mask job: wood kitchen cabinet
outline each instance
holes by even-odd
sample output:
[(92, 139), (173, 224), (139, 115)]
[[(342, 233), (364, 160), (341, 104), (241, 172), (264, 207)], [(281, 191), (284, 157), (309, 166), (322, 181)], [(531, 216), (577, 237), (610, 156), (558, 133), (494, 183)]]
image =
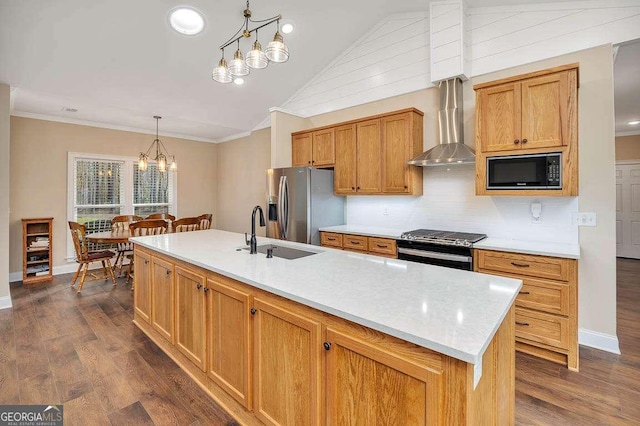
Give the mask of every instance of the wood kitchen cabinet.
[(174, 279), (173, 264), (165, 260), (155, 257), (151, 257), (151, 324), (164, 338), (173, 343), (174, 333), (174, 315), (175, 309), (174, 288)]
[(388, 194), (401, 194), (422, 195), (422, 186), (423, 168), (409, 165), (404, 161), (398, 161), (398, 159), (411, 159), (421, 153), (423, 148), (422, 129), (423, 123), (422, 116), (414, 112), (409, 112), (387, 116), (381, 119), (382, 154), (382, 192)]
[(251, 295), (229, 279), (215, 274), (207, 279), (207, 312), (208, 320), (207, 324), (208, 334), (208, 376), (246, 408), (251, 408), (250, 393), (250, 311)]
[(422, 167), (409, 166), (406, 162), (423, 151), (423, 112), (411, 108), (300, 132), (292, 133), (292, 165), (297, 166), (312, 165), (318, 167), (334, 167), (334, 191), (336, 195), (377, 195), (392, 194), (421, 195), (423, 183), (422, 178)]
[(136, 251), (134, 254), (135, 273), (134, 278), (134, 311), (140, 318), (149, 323), (151, 316), (151, 256), (147, 252), (141, 251)]
[[(578, 113), (577, 109), (578, 95), (578, 63), (563, 66), (485, 83), (475, 85), (476, 97), (476, 195), (545, 195), (576, 196), (577, 190)], [(563, 188), (555, 190), (534, 189), (520, 190), (486, 190), (486, 158), (496, 156), (561, 152), (563, 156), (562, 168), (563, 172)]]
[(336, 248), (357, 252), (392, 258), (397, 258), (397, 248), (396, 241), (390, 238), (374, 237), (368, 237), (368, 236), (321, 231), (320, 234), (321, 246)]
[(292, 164), (294, 167), (303, 166), (326, 167), (332, 167), (335, 163), (335, 150), (334, 129), (330, 128), (321, 130), (292, 135)]
[(282, 306), (257, 296), (254, 300), (253, 337), (254, 413), (264, 424), (281, 425), (320, 425), (322, 409), (322, 374), (322, 343), (320, 322), (283, 308)]
[(176, 301), (175, 305), (176, 313), (175, 336), (175, 344), (179, 351), (189, 359), (200, 369), (205, 371), (206, 326), (205, 321), (206, 317), (205, 306), (205, 276), (176, 265), (175, 270), (176, 289), (175, 293)]
[(337, 425), (341, 424), (430, 425), (441, 424), (439, 408), (440, 391), (442, 384), (441, 361), (439, 357), (422, 354), (422, 359), (413, 359), (405, 358), (382, 345), (375, 345), (368, 341), (356, 338), (353, 334), (327, 327), (326, 336), (326, 374), (327, 424)]
[(577, 329), (577, 261), (573, 259), (511, 253), (476, 249), (474, 271), (523, 280), (523, 285), (516, 300), (515, 319), (516, 349), (536, 356), (567, 365), (569, 369), (577, 371), (579, 367), (579, 359)]

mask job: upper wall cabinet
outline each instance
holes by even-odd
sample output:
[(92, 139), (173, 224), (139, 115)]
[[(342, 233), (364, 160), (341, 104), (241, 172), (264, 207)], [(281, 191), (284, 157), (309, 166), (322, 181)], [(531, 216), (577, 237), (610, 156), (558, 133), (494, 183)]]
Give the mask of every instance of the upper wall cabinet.
[[(577, 158), (578, 142), (577, 138), (578, 120), (577, 102), (578, 80), (578, 64), (572, 64), (491, 82), (475, 85), (476, 97), (476, 194), (481, 195), (550, 195), (572, 196), (577, 195)], [(486, 190), (486, 158), (496, 156), (547, 153), (549, 152), (562, 152), (563, 188), (550, 190), (539, 189), (517, 190)]]
[(335, 147), (334, 132), (333, 128), (316, 131), (300, 133), (292, 135), (292, 164), (294, 167), (303, 166), (326, 167), (333, 167), (335, 163)]
[[(334, 167), (334, 192), (338, 195), (382, 195), (386, 194), (407, 195), (422, 195), (422, 167), (410, 166), (405, 163), (423, 151), (423, 112), (412, 108), (315, 129), (292, 134), (292, 165), (299, 166)], [(331, 162), (322, 155), (331, 151)]]

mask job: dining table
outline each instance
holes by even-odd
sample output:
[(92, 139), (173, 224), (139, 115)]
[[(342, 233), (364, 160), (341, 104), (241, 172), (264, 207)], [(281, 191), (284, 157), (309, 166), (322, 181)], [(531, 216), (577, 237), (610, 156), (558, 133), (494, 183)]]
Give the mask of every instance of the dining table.
[(104, 231), (86, 234), (87, 241), (98, 244), (112, 244), (127, 243), (132, 234), (128, 228), (126, 229), (121, 229)]

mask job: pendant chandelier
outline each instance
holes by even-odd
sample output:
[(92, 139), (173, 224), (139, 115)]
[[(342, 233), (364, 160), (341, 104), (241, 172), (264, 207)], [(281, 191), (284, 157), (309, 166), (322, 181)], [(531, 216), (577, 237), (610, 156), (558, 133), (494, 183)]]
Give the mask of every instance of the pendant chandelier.
[(138, 165), (138, 169), (141, 171), (146, 171), (148, 167), (148, 162), (150, 158), (150, 154), (155, 145), (155, 156), (152, 160), (156, 161), (159, 172), (164, 172), (167, 170), (168, 160), (170, 157), (171, 161), (169, 168), (170, 171), (177, 171), (177, 165), (174, 155), (169, 155), (158, 135), (158, 126), (159, 120), (163, 117), (157, 116), (153, 116), (156, 121), (156, 137), (149, 148), (145, 153), (140, 153)]
[[(287, 61), (289, 57), (289, 52), (287, 46), (283, 43), (283, 38), (280, 32), (280, 25), (281, 15), (263, 20), (251, 20), (252, 15), (249, 6), (249, 1), (247, 0), (244, 12), (244, 22), (241, 27), (227, 42), (220, 46), (222, 53), (222, 57), (219, 62), (218, 66), (213, 69), (212, 78), (216, 81), (222, 83), (229, 83), (233, 81), (249, 74), (250, 68), (257, 69), (265, 68), (271, 62), (282, 63)], [(268, 45), (265, 51), (262, 51), (262, 47), (258, 40), (258, 30), (275, 22), (277, 29), (273, 39)], [(248, 52), (245, 59), (240, 48), (240, 40), (243, 38), (249, 38), (255, 31), (255, 40), (252, 47), (252, 50)], [(236, 50), (233, 59), (227, 64), (224, 55), (224, 49), (237, 42)], [(249, 30), (250, 23), (259, 25), (254, 28)]]

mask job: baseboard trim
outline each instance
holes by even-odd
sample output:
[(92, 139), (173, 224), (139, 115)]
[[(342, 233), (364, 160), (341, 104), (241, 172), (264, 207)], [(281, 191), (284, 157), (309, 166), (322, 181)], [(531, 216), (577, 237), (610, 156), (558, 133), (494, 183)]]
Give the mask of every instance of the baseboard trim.
[(579, 344), (601, 350), (617, 354), (620, 354), (619, 343), (617, 336), (615, 335), (606, 334), (585, 329), (578, 329)]
[[(74, 262), (75, 263), (70, 263), (66, 265), (54, 266), (53, 269), (53, 275), (59, 275), (71, 273), (75, 273), (78, 267), (78, 264)], [(13, 272), (9, 274), (9, 279), (10, 283), (22, 281), (22, 272), (20, 271), (18, 272)], [(96, 263), (90, 266), (89, 270), (102, 268), (100, 264), (96, 262)]]
[(0, 310), (10, 308), (12, 307), (11, 297), (9, 296), (3, 296), (5, 297), (0, 297)]

